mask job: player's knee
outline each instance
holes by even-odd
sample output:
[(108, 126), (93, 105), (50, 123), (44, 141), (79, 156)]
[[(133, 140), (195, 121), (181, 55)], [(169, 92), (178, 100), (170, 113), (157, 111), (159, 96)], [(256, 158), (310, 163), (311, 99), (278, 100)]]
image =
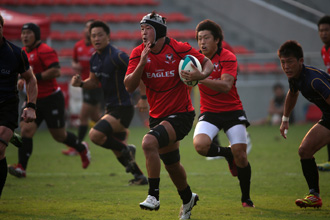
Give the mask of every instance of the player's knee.
[(301, 159), (308, 159), (313, 157), (313, 153), (307, 148), (302, 146), (300, 146), (298, 150), (298, 153)]
[(158, 152), (158, 147), (157, 147), (158, 145), (157, 140), (154, 136), (147, 134), (146, 134), (143, 139), (142, 142), (142, 148), (145, 153), (151, 152), (157, 150)]
[(89, 133), (89, 137), (92, 142), (97, 145), (102, 145), (104, 143), (106, 136), (101, 132), (92, 128)]
[(169, 136), (166, 129), (163, 125), (159, 125), (154, 128), (153, 128), (147, 133), (150, 135), (154, 136), (156, 139), (158, 143), (159, 148), (161, 148), (167, 146), (168, 146), (169, 142)]
[(163, 162), (166, 166), (169, 166), (174, 164), (180, 161), (180, 156), (179, 149), (178, 148), (177, 150), (170, 152), (162, 154), (160, 154), (160, 157)]
[(200, 135), (199, 135), (194, 138), (193, 142), (196, 152), (200, 154), (201, 155), (206, 156), (208, 151), (209, 151), (211, 143), (211, 142), (208, 141), (203, 139)]

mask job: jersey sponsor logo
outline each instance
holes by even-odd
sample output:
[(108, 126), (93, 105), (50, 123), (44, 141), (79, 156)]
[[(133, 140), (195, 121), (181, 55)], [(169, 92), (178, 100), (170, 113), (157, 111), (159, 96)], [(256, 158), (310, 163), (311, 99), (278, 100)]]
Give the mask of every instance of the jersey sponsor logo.
[(34, 60), (35, 57), (34, 54), (30, 54), (29, 59), (30, 62)]
[(176, 62), (176, 60), (173, 60), (173, 54), (166, 54), (165, 56), (166, 60), (165, 63), (170, 64), (172, 64)]
[(156, 71), (158, 72), (152, 73), (147, 72), (146, 74), (147, 78), (163, 78), (174, 77), (175, 75), (175, 70), (168, 71), (158, 70)]
[(10, 74), (10, 70), (5, 69), (1, 69), (1, 74), (9, 75)]

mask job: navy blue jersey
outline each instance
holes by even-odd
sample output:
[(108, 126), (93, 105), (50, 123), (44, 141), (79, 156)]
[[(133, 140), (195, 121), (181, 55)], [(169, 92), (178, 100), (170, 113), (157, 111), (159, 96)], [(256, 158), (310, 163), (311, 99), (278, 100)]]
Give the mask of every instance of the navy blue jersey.
[(132, 105), (130, 95), (127, 91), (123, 83), (126, 72), (129, 59), (128, 55), (114, 47), (109, 44), (103, 51), (101, 54), (98, 53), (94, 53), (90, 61), (90, 71), (95, 74), (101, 83), (104, 94), (104, 98), (106, 105), (111, 107), (118, 106), (127, 106)]
[(0, 48), (0, 103), (6, 100), (16, 97), (18, 98), (17, 83), (18, 78), (18, 74), (25, 73), (29, 68), (29, 64), (28, 59), (24, 51), (10, 42), (3, 38), (3, 44)]
[(289, 82), (290, 86), (290, 90), (294, 92), (298, 90), (302, 92), (301, 93), (305, 98), (319, 107), (325, 117), (330, 117), (330, 106), (325, 100), (329, 97), (330, 93), (330, 75), (325, 72), (321, 70), (311, 66), (307, 66), (303, 65), (302, 71), (298, 79), (290, 79)]

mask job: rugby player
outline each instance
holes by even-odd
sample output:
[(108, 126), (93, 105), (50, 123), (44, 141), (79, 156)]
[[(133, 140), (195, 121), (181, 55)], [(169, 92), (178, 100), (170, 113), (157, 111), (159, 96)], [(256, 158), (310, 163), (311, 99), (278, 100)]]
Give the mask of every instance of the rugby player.
[[(36, 107), (36, 119), (31, 123), (27, 123), (23, 120), (21, 120), (20, 124), (22, 140), (22, 146), (19, 150), (18, 159), (18, 164), (8, 166), (9, 173), (17, 177), (26, 177), (26, 171), (29, 159), (32, 153), (33, 145), (33, 137), (41, 123), (45, 120), (48, 129), (52, 136), (56, 141), (67, 145), (74, 148), (79, 152), (82, 162), (82, 167), (85, 169), (90, 165), (90, 153), (86, 142), (80, 142), (76, 136), (72, 132), (66, 131), (65, 124), (65, 105), (63, 93), (57, 83), (56, 78), (60, 76), (61, 72), (58, 57), (56, 51), (41, 41), (40, 37), (41, 35), (39, 26), (33, 23), (27, 23), (22, 26), (21, 35), (21, 39), (24, 46), (23, 49), (27, 55), (30, 64), (37, 80), (38, 88), (38, 93)], [(18, 81), (18, 88), (22, 90), (24, 86), (25, 80), (20, 78)], [(26, 104), (22, 107), (25, 108)]]
[(148, 172), (149, 188), (147, 198), (139, 204), (142, 209), (153, 210), (158, 210), (160, 206), (159, 197), (160, 169), (161, 167), (160, 160), (162, 160), (171, 179), (178, 191), (183, 203), (180, 213), (180, 219), (190, 219), (191, 211), (199, 198), (197, 194), (192, 192), (188, 184), (185, 170), (180, 162), (179, 143), (189, 132), (192, 127), (195, 114), (191, 101), (188, 88), (180, 79), (178, 68), (180, 60), (187, 54), (195, 56), (204, 67), (201, 73), (195, 66), (192, 72), (182, 71), (181, 75), (189, 81), (204, 79), (212, 72), (213, 66), (209, 59), (186, 43), (179, 42), (172, 38), (167, 37), (167, 27), (165, 18), (153, 11), (142, 18), (140, 24), (143, 43), (132, 50), (124, 83), (129, 92), (133, 92), (139, 86), (141, 79), (146, 87), (146, 94), (150, 109), (149, 114), (150, 116), (149, 121), (150, 131), (143, 137), (142, 146), (146, 160), (146, 167)]
[(322, 201), (320, 197), (319, 180), (319, 175), (317, 166), (315, 161), (314, 154), (324, 146), (330, 143), (330, 75), (321, 70), (311, 66), (304, 65), (303, 49), (298, 42), (290, 40), (281, 45), (278, 51), (278, 56), (280, 60), (281, 66), (289, 81), (289, 86), (290, 88), (286, 96), (282, 121), (280, 128), (280, 132), (283, 137), (287, 139), (287, 134), (289, 127), (289, 117), (296, 104), (299, 94), (300, 93), (309, 101), (314, 104), (322, 111), (323, 115), (320, 121), (315, 124), (307, 133), (300, 144), (298, 151), (303, 173), (309, 188), (309, 193), (305, 198), (296, 200), (295, 202), (298, 207), (322, 207)]
[(136, 149), (134, 145), (126, 145), (128, 128), (134, 115), (134, 108), (132, 104), (130, 95), (126, 90), (123, 82), (128, 63), (128, 55), (110, 44), (110, 29), (108, 25), (101, 21), (94, 21), (90, 26), (89, 30), (92, 44), (96, 51), (90, 61), (90, 76), (83, 81), (78, 73), (72, 78), (71, 85), (77, 87), (79, 86), (84, 89), (93, 89), (98, 88), (100, 82), (104, 93), (104, 97), (106, 108), (106, 113), (96, 124), (90, 131), (89, 135), (91, 140), (96, 144), (104, 148), (111, 150), (115, 155), (118, 161), (126, 168), (126, 172), (131, 172), (135, 179), (129, 181), (130, 185), (144, 185), (148, 183), (147, 179), (143, 174), (135, 160), (135, 155)]

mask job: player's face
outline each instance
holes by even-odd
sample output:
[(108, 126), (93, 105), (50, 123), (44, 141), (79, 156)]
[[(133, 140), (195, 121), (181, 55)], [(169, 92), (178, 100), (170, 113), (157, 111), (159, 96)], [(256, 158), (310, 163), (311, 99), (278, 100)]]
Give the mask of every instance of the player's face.
[(94, 48), (99, 52), (100, 52), (109, 44), (110, 40), (109, 36), (107, 34), (102, 27), (93, 27), (91, 31), (91, 42)]
[(320, 24), (318, 30), (319, 35), (323, 43), (327, 45), (330, 45), (330, 25), (328, 24)]
[(218, 48), (217, 43), (218, 45), (219, 39), (215, 40), (211, 32), (212, 31), (206, 30), (201, 30), (203, 31), (199, 31), (197, 37), (198, 35), (198, 42), (199, 48), (203, 54), (209, 58), (210, 58), (214, 55)]
[(283, 70), (289, 79), (292, 78), (296, 78), (299, 76), (302, 69), (303, 62), (303, 58), (300, 58), (298, 61), (296, 57), (290, 56), (288, 57), (282, 57), (280, 58), (281, 66)]
[(152, 26), (146, 24), (142, 24), (141, 27), (141, 34), (142, 40), (145, 46), (148, 42), (153, 43), (155, 38), (155, 34), (154, 30)]
[(34, 45), (35, 41), (35, 35), (33, 31), (28, 29), (26, 29), (21, 32), (21, 38), (22, 42), (25, 47), (32, 47)]

